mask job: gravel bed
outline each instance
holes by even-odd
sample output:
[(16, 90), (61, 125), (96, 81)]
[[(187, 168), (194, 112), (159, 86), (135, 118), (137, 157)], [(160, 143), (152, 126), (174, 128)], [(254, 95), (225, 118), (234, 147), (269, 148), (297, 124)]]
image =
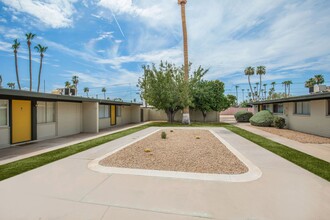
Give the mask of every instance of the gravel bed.
[[(157, 132), (119, 151), (100, 161), (100, 164), (104, 166), (141, 169), (174, 171), (204, 173), (229, 174), (241, 174), (247, 172), (248, 168), (230, 151), (208, 130), (174, 129), (172, 131), (168, 129), (164, 129)], [(167, 135), (167, 139), (161, 139), (161, 131), (165, 131)], [(145, 152), (146, 149), (150, 149), (150, 152)]]
[(279, 129), (272, 127), (262, 127), (252, 126), (255, 128), (277, 135), (302, 143), (322, 144), (330, 144), (330, 138), (323, 137), (305, 133), (287, 129)]

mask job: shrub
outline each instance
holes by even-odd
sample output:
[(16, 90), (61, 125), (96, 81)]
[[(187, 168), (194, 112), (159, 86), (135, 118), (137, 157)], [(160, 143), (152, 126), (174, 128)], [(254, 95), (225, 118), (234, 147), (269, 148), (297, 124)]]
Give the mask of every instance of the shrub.
[(164, 139), (166, 139), (166, 135), (167, 136), (165, 131), (164, 130), (161, 134), (161, 138)]
[(281, 117), (277, 116), (275, 116), (273, 122), (274, 127), (281, 129), (285, 127), (286, 123), (285, 125), (285, 119)]
[(241, 110), (243, 111), (238, 111), (238, 112), (234, 114), (234, 116), (237, 122), (249, 122), (249, 120), (253, 115), (253, 113), (245, 110)]
[(274, 117), (271, 112), (267, 110), (264, 110), (257, 113), (253, 116), (251, 117), (249, 121), (250, 121), (251, 125), (265, 127), (270, 127), (272, 125), (274, 118)]

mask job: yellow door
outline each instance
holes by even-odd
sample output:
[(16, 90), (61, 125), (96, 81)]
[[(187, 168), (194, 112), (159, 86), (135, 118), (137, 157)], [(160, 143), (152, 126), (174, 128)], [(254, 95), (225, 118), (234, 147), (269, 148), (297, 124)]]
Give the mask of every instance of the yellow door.
[(12, 143), (17, 143), (31, 140), (31, 101), (23, 100), (12, 100)]
[(115, 105), (111, 105), (111, 117), (110, 115), (111, 119), (111, 125), (115, 125), (116, 123), (116, 106)]

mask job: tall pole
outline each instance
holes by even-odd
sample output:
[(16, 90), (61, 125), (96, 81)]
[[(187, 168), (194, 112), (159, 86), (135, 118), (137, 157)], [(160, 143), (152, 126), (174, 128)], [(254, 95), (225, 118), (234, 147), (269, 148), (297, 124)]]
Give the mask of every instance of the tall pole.
[[(187, 0), (178, 0), (178, 3), (181, 7), (181, 15), (182, 25), (183, 39), (183, 43), (184, 61), (184, 79), (188, 84), (189, 80), (189, 75), (188, 70), (189, 72), (188, 53), (188, 41), (187, 32), (186, 23), (185, 6), (187, 2)], [(184, 107), (183, 112), (182, 123), (185, 124), (190, 124), (189, 106), (185, 106), (187, 107)]]

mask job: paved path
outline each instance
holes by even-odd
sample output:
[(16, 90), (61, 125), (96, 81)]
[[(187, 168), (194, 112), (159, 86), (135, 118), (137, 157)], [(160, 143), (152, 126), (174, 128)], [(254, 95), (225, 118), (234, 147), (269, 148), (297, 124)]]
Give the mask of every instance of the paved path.
[(90, 170), (86, 167), (90, 161), (100, 156), (147, 134), (158, 128), (151, 127), (146, 129), (83, 152), (0, 182), (0, 219), (70, 219), (88, 219), (151, 220), (158, 219), (162, 220), (215, 219), (279, 219), (283, 220), (290, 219), (308, 220), (312, 219), (327, 220), (330, 215), (330, 186), (329, 182), (315, 175), (223, 128), (211, 128), (262, 170), (262, 177), (252, 182), (238, 183), (218, 182), (142, 176), (113, 174), (113, 175), (99, 173)]
[(0, 149), (0, 165), (8, 163), (33, 156), (47, 152), (61, 148), (63, 148), (71, 145), (89, 140), (110, 134), (135, 127), (146, 124), (151, 122), (144, 122), (146, 123), (131, 124), (119, 126), (115, 126), (110, 128), (101, 130), (99, 133), (83, 133), (46, 140), (31, 142), (10, 147), (6, 148)]
[(248, 123), (237, 123), (236, 126), (251, 132), (262, 136), (269, 139), (300, 151), (329, 162), (330, 162), (330, 144), (319, 144), (303, 143), (296, 141), (277, 135), (255, 128)]

